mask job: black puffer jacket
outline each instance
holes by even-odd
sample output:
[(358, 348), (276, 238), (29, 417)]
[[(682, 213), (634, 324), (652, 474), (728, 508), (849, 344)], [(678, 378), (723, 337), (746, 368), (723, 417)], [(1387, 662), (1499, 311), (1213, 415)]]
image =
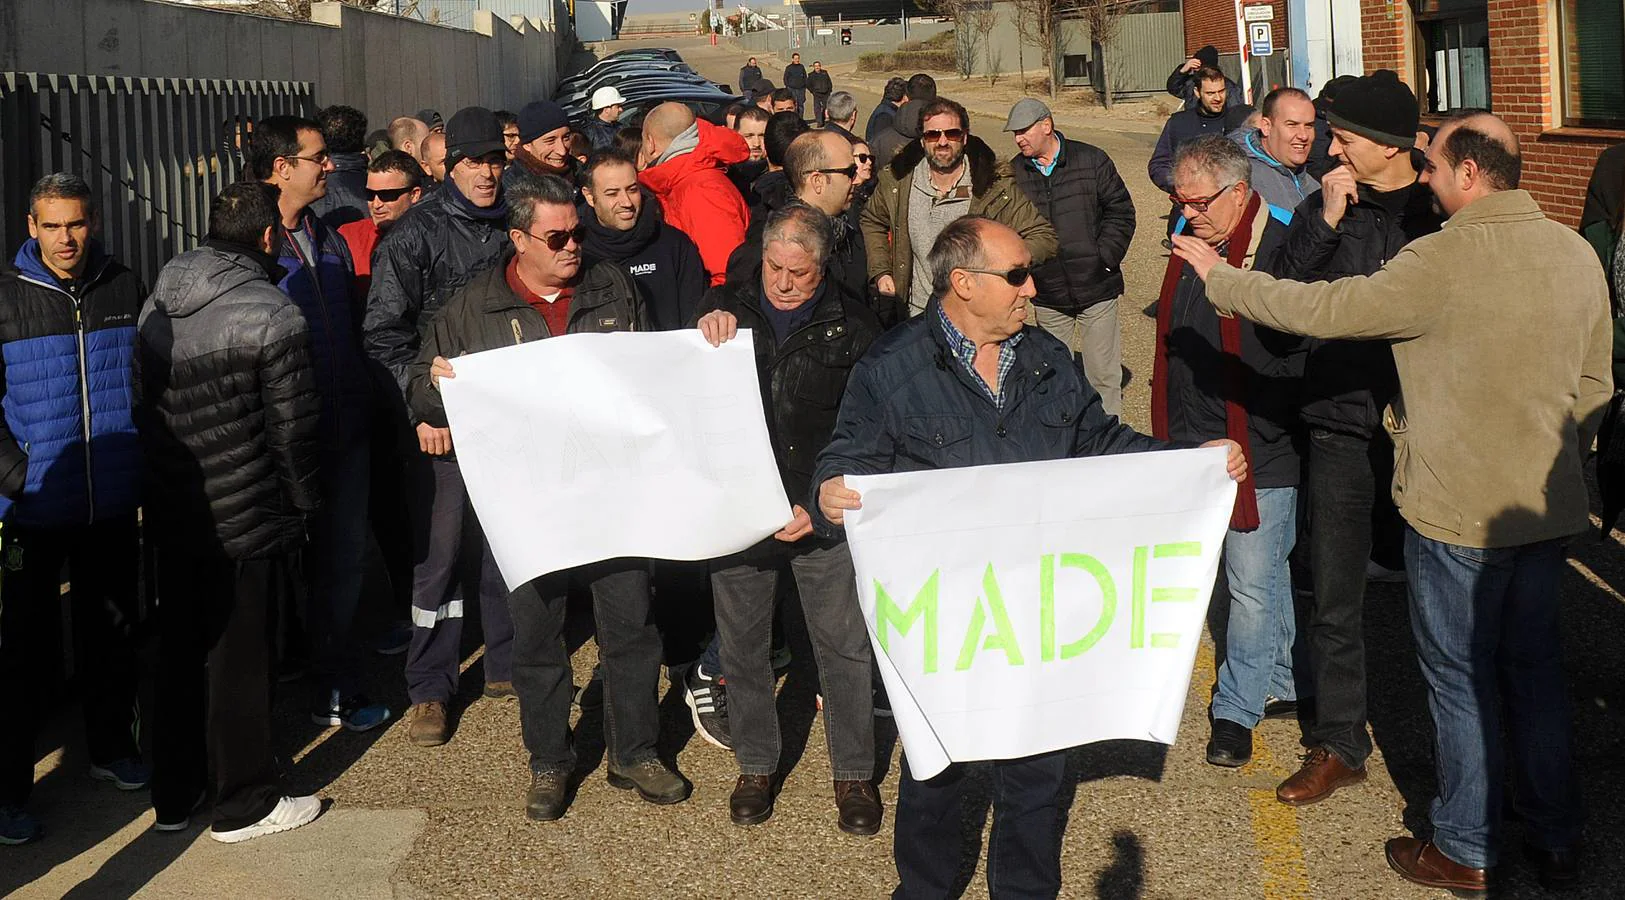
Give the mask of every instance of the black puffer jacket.
[(728, 282), (710, 289), (702, 305), (703, 311), (722, 309), (736, 316), (739, 327), (752, 329), (769, 434), (789, 500), (810, 510), (816, 506), (809, 488), (817, 456), (830, 440), (851, 370), (883, 332), (879, 321), (865, 303), (828, 280), (808, 323), (795, 331), (781, 345), (776, 341), (774, 331), (762, 309), (761, 267), (759, 258), (756, 266), (737, 279), (731, 271)]
[(363, 152), (349, 153), (331, 153), (335, 169), (326, 176), (326, 194), (311, 204), (310, 211), (335, 231), (342, 225), (368, 218), (368, 204), (365, 194), (368, 160)]
[[(442, 428), (448, 424), (441, 396), (428, 377), (435, 356), (451, 359), (463, 355), (552, 337), (544, 317), (508, 286), (506, 272), (514, 253), (510, 243), (495, 265), (488, 268), (457, 293), (431, 325), (412, 367), (408, 401), (415, 420)], [(622, 268), (613, 263), (601, 263), (586, 270), (574, 288), (568, 319), (568, 333), (650, 330), (649, 321), (636, 286)]]
[[(1439, 230), (1443, 221), (1434, 207), (1430, 190), (1416, 183), (1397, 217), (1374, 200), (1367, 186), (1360, 185), (1358, 202), (1351, 204), (1335, 231), (1323, 220), (1323, 192), (1312, 193), (1296, 210), (1290, 227), (1270, 218), (1263, 245), (1278, 248), (1267, 255), (1261, 250), (1257, 268), (1278, 277), (1312, 283), (1374, 273), (1411, 241)], [(1310, 345), (1305, 370), (1301, 419), (1309, 426), (1365, 438), (1382, 433), (1382, 410), (1398, 394), (1399, 382), (1390, 347), (1386, 341), (1313, 341)], [(1428, 298), (1416, 297), (1418, 303), (1430, 302)]]
[(1097, 147), (1059, 136), (1063, 147), (1050, 175), (1045, 177), (1030, 160), (1018, 154), (1009, 163), (1016, 183), (1048, 221), (1055, 224), (1059, 240), (1057, 255), (1034, 271), (1037, 304), (1071, 313), (1121, 295), (1125, 288), (1120, 268), (1136, 228), (1135, 209), (1131, 195), (1109, 156)]
[(146, 465), (145, 509), (158, 540), (197, 554), (222, 554), (231, 559), (261, 558), (294, 552), (305, 542), (304, 517), (318, 506), (317, 464), (320, 405), (308, 344), (308, 327), (297, 306), (274, 285), (281, 272), (269, 257), (246, 248), (212, 243), (174, 258), (163, 268), (140, 318), (136, 361), (137, 419)]
[(814, 70), (806, 75), (806, 89), (811, 93), (817, 95), (829, 95), (833, 90), (831, 78), (827, 70)]
[[(1004, 382), (1005, 405), (998, 407), (950, 351), (939, 320), (938, 304), (933, 300), (925, 312), (888, 331), (852, 373), (831, 441), (819, 455), (810, 490), (837, 475), (904, 472), (1146, 451), (1180, 446), (1142, 435), (1103, 412), (1098, 394), (1090, 386), (1066, 345), (1038, 328), (1029, 326), (1015, 349), (1015, 363)], [(841, 534), (815, 506), (808, 508), (821, 535)]]
[(415, 205), (393, 226), (374, 251), (373, 272), (363, 323), (363, 347), (366, 353), (392, 377), (401, 396), (406, 394), (411, 364), (437, 313), (461, 287), (494, 262), (508, 246), (505, 215), (482, 217), (472, 215), (453, 182), (447, 181), (441, 188)]

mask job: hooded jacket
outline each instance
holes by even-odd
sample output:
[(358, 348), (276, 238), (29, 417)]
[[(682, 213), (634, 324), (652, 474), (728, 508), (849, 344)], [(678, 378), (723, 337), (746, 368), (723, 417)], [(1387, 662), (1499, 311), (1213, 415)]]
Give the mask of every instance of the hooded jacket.
[(1295, 211), (1310, 194), (1319, 190), (1319, 181), (1305, 168), (1297, 172), (1271, 157), (1261, 144), (1261, 134), (1257, 128), (1242, 128), (1231, 133), (1228, 137), (1246, 152), (1252, 164), (1252, 187), (1268, 205), (1271, 216), (1284, 224), (1290, 224)]
[(368, 218), (368, 204), (365, 193), (368, 163), (368, 157), (362, 152), (336, 152), (329, 154), (335, 169), (326, 175), (326, 194), (309, 205), (309, 211), (322, 220), (332, 231), (351, 222)]
[(355, 294), (354, 265), (348, 244), (335, 231), (307, 210), (300, 221), (314, 248), (315, 258), (310, 260), (285, 227), (278, 224), (273, 256), (285, 273), (277, 285), (299, 306), (309, 329), (311, 354), (322, 404), (322, 441), (331, 448), (367, 434), (372, 410), (372, 383), (360, 345), (361, 301)]
[(583, 246), (583, 268), (589, 270), (606, 261), (617, 265), (631, 277), (638, 290), (652, 330), (672, 330), (685, 327), (693, 316), (708, 285), (708, 281), (698, 249), (686, 234), (665, 222), (657, 200), (646, 197), (634, 227), (628, 231), (619, 231), (602, 224), (591, 211), (581, 219), (587, 230)]
[(1184, 143), (1194, 138), (1210, 134), (1225, 136), (1241, 127), (1252, 112), (1249, 106), (1230, 106), (1217, 115), (1208, 115), (1201, 107), (1176, 113), (1167, 120), (1148, 164), (1148, 174), (1153, 183), (1167, 194), (1174, 192), (1173, 165), (1175, 151)]
[(728, 178), (726, 167), (749, 158), (749, 150), (743, 138), (731, 130), (696, 119), (697, 141), (693, 150), (667, 158), (639, 173), (639, 181), (659, 198), (667, 222), (687, 234), (697, 246), (712, 285), (721, 284), (725, 278), (728, 255), (743, 241), (749, 221), (749, 212), (744, 200)]
[(212, 243), (174, 258), (163, 268), (140, 320), (137, 363), (138, 406), (136, 419), (146, 460), (146, 506), (158, 540), (197, 555), (222, 554), (236, 560), (282, 555), (297, 550), (305, 540), (304, 516), (316, 509), (319, 501), (317, 469), (320, 404), (308, 348), (308, 328), (297, 306), (274, 285), (281, 271), (269, 257), (238, 246)]
[(506, 208), (501, 199), (490, 209), (476, 211), (449, 179), (441, 188), (419, 202), (397, 221), (374, 250), (373, 274), (364, 316), (363, 348), (374, 363), (385, 369), (403, 398), (407, 389), (409, 368), (435, 316), (454, 293), (497, 259), (509, 242), (506, 237)]
[(1050, 174), (1046, 177), (1032, 160), (1018, 154), (1008, 162), (1014, 179), (1041, 214), (1052, 223), (1065, 222), (1065, 230), (1058, 229), (1058, 250), (1054, 257), (1034, 270), (1038, 305), (1073, 313), (1119, 296), (1125, 291), (1121, 267), (1136, 228), (1135, 210), (1131, 195), (1109, 156), (1097, 147), (1057, 135), (1061, 148)]
[(139, 501), (140, 453), (132, 417), (134, 394), (132, 367), (136, 325), (146, 291), (135, 274), (104, 253), (98, 242), (90, 241), (84, 274), (69, 288), (58, 282), (42, 261), (38, 241), (29, 238), (14, 257), (17, 270), (0, 274), (0, 516), (9, 524), (43, 527), (66, 527), (134, 513)]
[[(543, 316), (507, 284), (507, 267), (515, 255), (510, 243), (498, 261), (460, 290), (431, 326), (412, 367), (408, 400), (414, 419), (438, 427), (449, 427), (440, 392), (431, 382), (428, 373), (436, 356), (451, 360), (464, 355), (553, 337)], [(630, 277), (615, 263), (602, 263), (588, 268), (584, 264), (570, 300), (567, 333), (595, 333), (648, 330), (649, 322), (638, 291)]]
[[(917, 141), (908, 145), (879, 173), (876, 189), (865, 205), (860, 220), (866, 251), (870, 283), (884, 275), (892, 276), (898, 301), (906, 304), (910, 294), (912, 261), (917, 249), (912, 247), (907, 224), (912, 178), (925, 157), (924, 147)], [(1009, 169), (980, 138), (968, 136), (964, 157), (971, 170), (972, 198), (966, 215), (987, 217), (1008, 226), (1020, 234), (1032, 254), (1034, 264), (1042, 264), (1056, 255), (1058, 233), (1016, 184)], [(930, 250), (922, 247), (917, 252), (922, 255)]]

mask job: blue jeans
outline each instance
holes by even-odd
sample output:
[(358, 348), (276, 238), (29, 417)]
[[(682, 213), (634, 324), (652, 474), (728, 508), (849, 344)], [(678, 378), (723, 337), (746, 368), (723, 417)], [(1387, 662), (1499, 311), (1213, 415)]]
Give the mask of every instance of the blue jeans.
[(1224, 565), (1231, 598), (1224, 661), (1218, 672), (1218, 689), (1211, 706), (1213, 719), (1225, 719), (1253, 729), (1263, 716), (1266, 699), (1297, 700), (1293, 665), (1298, 652), (1292, 587), (1287, 559), (1296, 539), (1297, 487), (1258, 488), (1256, 493), (1261, 526), (1250, 532), (1229, 531), (1225, 540)]
[(1489, 550), (1436, 542), (1407, 527), (1404, 544), (1413, 631), (1435, 729), (1435, 756), (1439, 794), (1432, 804), (1433, 841), (1448, 858), (1468, 867), (1489, 868), (1498, 863), (1504, 758), (1501, 737), (1503, 724), (1513, 772), (1514, 808), (1526, 822), (1526, 841), (1541, 849), (1569, 849), (1577, 845), (1583, 813), (1572, 760), (1569, 709), (1564, 687), (1559, 630), (1560, 581), (1566, 538)]

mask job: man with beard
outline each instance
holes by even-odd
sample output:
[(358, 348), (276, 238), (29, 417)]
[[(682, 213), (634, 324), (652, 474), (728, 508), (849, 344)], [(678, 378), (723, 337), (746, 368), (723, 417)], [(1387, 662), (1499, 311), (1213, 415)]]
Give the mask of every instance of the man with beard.
[(753, 182), (747, 201), (750, 207), (750, 219), (752, 224), (762, 221), (766, 216), (792, 199), (793, 192), (784, 169), (786, 155), (792, 142), (810, 129), (807, 124), (797, 113), (786, 111), (776, 113), (770, 118), (764, 137), (767, 164), (767, 171)]
[(1319, 183), (1306, 166), (1315, 137), (1316, 110), (1308, 94), (1296, 88), (1285, 87), (1272, 91), (1265, 97), (1257, 127), (1238, 130), (1229, 135), (1248, 155), (1252, 163), (1253, 187), (1270, 207), (1271, 216), (1284, 223), (1290, 223), (1295, 210), (1309, 195), (1319, 190)]
[(750, 158), (727, 167), (728, 176), (749, 207), (759, 202), (751, 187), (755, 181), (768, 171), (769, 163), (767, 158), (765, 135), (771, 115), (758, 107), (752, 106), (742, 109), (731, 127), (744, 139), (750, 151)]
[[(614, 559), (545, 575), (521, 585), (508, 596), (514, 627), (514, 683), (532, 780), (526, 798), (526, 816), (535, 821), (553, 821), (564, 815), (576, 761), (571, 739), (571, 666), (563, 635), (568, 595), (573, 581), (591, 591), (605, 694), (604, 716), (610, 786), (635, 791), (646, 801), (659, 804), (683, 802), (691, 786), (662, 762), (655, 751), (660, 719), (657, 700), (662, 645), (651, 616), (648, 560)], [(605, 262), (589, 268), (582, 263), (576, 190), (560, 177), (542, 176), (522, 180), (509, 196), (508, 238), (495, 265), (478, 275), (450, 301), (429, 330), (413, 366), (409, 399), (415, 415), (442, 428), (448, 426), (438, 382), (454, 377), (453, 357), (567, 334), (644, 330), (648, 325), (636, 287), (618, 264)]]
[(1057, 232), (1014, 182), (1008, 166), (1001, 162), (987, 144), (970, 134), (969, 115), (962, 105), (942, 97), (923, 105), (919, 140), (906, 145), (886, 167), (860, 219), (866, 249), (870, 281), (880, 293), (894, 298), (913, 316), (925, 311), (933, 285), (927, 259), (939, 233), (952, 221), (968, 215), (992, 219), (1015, 230), (1027, 244), (1035, 264), (1047, 261), (1057, 252)]
[(478, 530), (464, 527), (468, 501), (447, 428), (409, 415), (404, 404), (412, 366), (424, 338), (448, 299), (480, 272), (490, 267), (503, 250), (507, 211), (500, 179), (507, 160), (499, 122), (489, 109), (469, 106), (453, 116), (445, 132), (450, 177), (440, 190), (417, 206), (393, 228), (376, 250), (374, 274), (364, 321), (364, 346), (369, 356), (392, 377), (397, 415), (414, 425), (419, 453), (413, 457), (409, 495), (417, 538), (413, 579), (413, 633), (405, 664), (409, 700), (408, 739), (420, 746), (438, 746), (450, 739), (448, 704), (458, 688), (463, 601), (458, 577), (462, 554), (479, 559), (481, 619), (487, 651), (484, 660), (487, 697), (514, 697), (511, 681), (512, 624), (504, 585)]
[[(1200, 102), (1193, 108), (1176, 113), (1167, 120), (1148, 164), (1148, 176), (1158, 188), (1171, 195), (1174, 191), (1173, 155), (1183, 143), (1205, 134), (1227, 135), (1241, 127), (1252, 112), (1247, 106), (1226, 106), (1227, 84), (1225, 76), (1217, 70), (1203, 68), (1192, 77), (1200, 87), (1198, 95)], [(1169, 214), (1170, 233), (1177, 221), (1179, 210), (1173, 207)]]
[(708, 282), (697, 246), (684, 232), (664, 222), (658, 204), (644, 194), (634, 161), (617, 151), (603, 150), (591, 157), (582, 171), (582, 194), (593, 215), (583, 221), (586, 231), (582, 246), (587, 269), (605, 260), (623, 267), (636, 283), (654, 330), (671, 330), (684, 327), (693, 319)]

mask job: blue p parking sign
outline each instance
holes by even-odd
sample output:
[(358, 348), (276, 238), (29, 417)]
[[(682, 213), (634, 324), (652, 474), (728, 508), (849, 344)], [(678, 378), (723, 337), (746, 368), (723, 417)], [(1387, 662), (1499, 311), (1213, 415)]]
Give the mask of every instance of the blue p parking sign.
[(1249, 22), (1248, 26), (1249, 42), (1249, 55), (1253, 57), (1269, 56), (1273, 54), (1272, 22)]

